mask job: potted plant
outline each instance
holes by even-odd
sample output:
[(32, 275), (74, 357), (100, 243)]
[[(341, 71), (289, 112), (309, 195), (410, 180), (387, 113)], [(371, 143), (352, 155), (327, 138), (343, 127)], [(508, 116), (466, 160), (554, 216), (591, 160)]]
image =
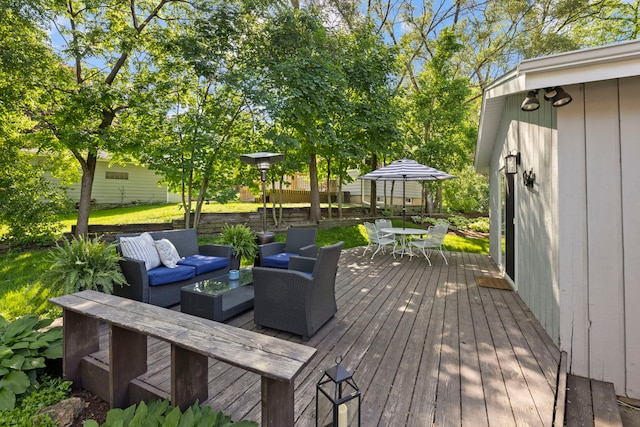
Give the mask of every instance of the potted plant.
[(106, 243), (97, 238), (92, 239), (82, 236), (71, 241), (64, 240), (62, 245), (58, 245), (50, 251), (47, 259), (49, 266), (42, 280), (49, 284), (57, 294), (66, 294), (73, 293), (83, 290), (96, 290), (111, 294), (114, 284), (121, 286), (127, 284), (119, 264), (120, 257), (115, 250), (115, 243)]
[(230, 268), (235, 270), (239, 269), (241, 259), (244, 258), (250, 260), (254, 260), (257, 250), (256, 235), (247, 225), (243, 224), (230, 225), (225, 224), (222, 230), (220, 243), (223, 244), (233, 246), (233, 256)]

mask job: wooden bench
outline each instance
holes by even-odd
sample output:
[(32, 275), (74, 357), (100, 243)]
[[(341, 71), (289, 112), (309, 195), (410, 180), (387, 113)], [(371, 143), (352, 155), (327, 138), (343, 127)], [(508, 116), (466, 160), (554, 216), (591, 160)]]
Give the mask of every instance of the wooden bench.
[(264, 335), (182, 313), (128, 299), (93, 291), (83, 291), (78, 293), (54, 298), (49, 301), (63, 308), (63, 377), (82, 387), (82, 374), (81, 363), (83, 358), (99, 350), (99, 321), (107, 322), (110, 329), (109, 362), (109, 402), (112, 407), (125, 407), (135, 403), (129, 400), (129, 383), (147, 371), (147, 337), (153, 337), (171, 343), (171, 404), (183, 409), (197, 401), (205, 401), (208, 397), (207, 370), (210, 357), (261, 375), (262, 405), (262, 426), (294, 426), (294, 379), (316, 353), (314, 348)]

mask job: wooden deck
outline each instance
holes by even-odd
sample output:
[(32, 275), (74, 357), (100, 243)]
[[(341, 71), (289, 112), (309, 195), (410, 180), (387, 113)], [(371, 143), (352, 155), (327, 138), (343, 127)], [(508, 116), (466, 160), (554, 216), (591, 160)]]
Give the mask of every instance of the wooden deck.
[[(296, 379), (296, 426), (315, 426), (315, 386), (324, 370), (334, 365), (336, 356), (341, 355), (345, 367), (351, 371), (362, 393), (362, 426), (460, 426), (552, 426), (556, 384), (560, 353), (519, 297), (514, 292), (477, 287), (475, 278), (480, 275), (498, 275), (496, 267), (488, 256), (460, 253), (450, 253), (448, 266), (438, 254), (432, 257), (433, 266), (429, 267), (424, 258), (394, 259), (388, 254), (379, 254), (372, 260), (362, 256), (362, 247), (343, 251), (336, 286), (339, 313), (305, 344), (319, 349), (317, 355)], [(208, 405), (232, 416), (234, 420), (245, 419), (260, 421), (260, 376), (210, 359)], [(159, 342), (149, 342), (148, 371), (139, 381), (163, 393), (170, 391), (168, 366), (169, 346)], [(226, 323), (253, 330), (253, 312), (249, 311)], [(262, 333), (298, 342), (301, 338), (266, 329)], [(101, 350), (107, 347), (108, 339), (101, 339)], [(105, 360), (104, 349), (96, 358)]]

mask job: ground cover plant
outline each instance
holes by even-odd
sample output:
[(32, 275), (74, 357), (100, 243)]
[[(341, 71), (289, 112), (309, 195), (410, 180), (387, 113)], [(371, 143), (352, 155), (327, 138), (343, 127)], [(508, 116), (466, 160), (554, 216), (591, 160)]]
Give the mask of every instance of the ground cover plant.
[(44, 408), (59, 402), (65, 399), (70, 395), (72, 382), (64, 381), (59, 377), (52, 377), (45, 373), (40, 377), (39, 384), (28, 393), (19, 398), (14, 408), (10, 410), (0, 410), (0, 427), (11, 426), (31, 426), (36, 425), (40, 427), (58, 427), (58, 424), (53, 421), (48, 415), (38, 415), (38, 412)]

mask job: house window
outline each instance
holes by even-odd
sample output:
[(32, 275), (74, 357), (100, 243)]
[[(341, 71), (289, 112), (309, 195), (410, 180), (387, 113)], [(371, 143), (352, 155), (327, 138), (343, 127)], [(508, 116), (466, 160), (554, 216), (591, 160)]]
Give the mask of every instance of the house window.
[(124, 180), (128, 180), (128, 172), (115, 172), (107, 171), (105, 174), (105, 179)]
[(382, 198), (381, 197), (377, 197), (376, 200), (378, 202), (382, 202)]
[(411, 204), (413, 203), (413, 199), (411, 198), (406, 198), (406, 203)]

